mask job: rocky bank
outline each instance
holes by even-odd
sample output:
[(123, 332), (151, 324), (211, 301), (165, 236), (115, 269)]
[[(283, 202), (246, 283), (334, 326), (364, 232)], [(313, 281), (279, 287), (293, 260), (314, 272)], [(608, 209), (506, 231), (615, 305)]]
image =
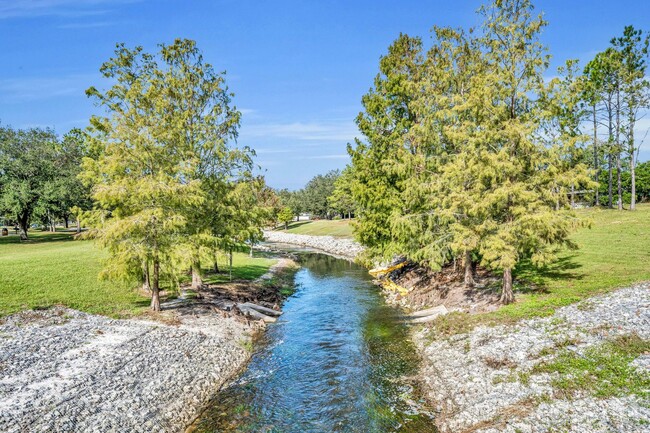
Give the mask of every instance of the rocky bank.
[(277, 231), (264, 231), (264, 239), (269, 242), (296, 245), (316, 249), (335, 256), (345, 258), (349, 260), (354, 260), (358, 254), (363, 251), (363, 247), (355, 241), (348, 239), (329, 236), (314, 236), (288, 233)]
[(0, 432), (180, 432), (196, 417), (203, 406), (216, 391), (245, 365), (250, 354), (244, 347), (250, 339), (250, 327), (243, 321), (217, 314), (189, 318), (173, 326), (142, 320), (116, 320), (59, 307), (47, 310), (23, 312), (4, 318), (0, 327)]
[[(618, 337), (634, 335), (646, 341), (650, 339), (650, 282), (586, 300), (560, 309), (551, 317), (522, 321), (513, 325), (477, 328), (470, 332), (439, 340), (422, 329), (415, 337), (423, 355), (423, 377), (430, 400), (434, 403), (441, 432), (512, 433), (573, 432), (579, 433), (618, 432), (640, 433), (650, 431), (650, 399), (628, 395), (598, 397), (587, 391), (579, 391), (577, 395), (567, 395), (557, 390), (558, 373), (543, 373), (535, 367), (552, 361), (561, 353), (571, 353), (584, 358), (588, 350)], [(645, 375), (650, 375), (650, 353), (644, 353), (630, 364)]]

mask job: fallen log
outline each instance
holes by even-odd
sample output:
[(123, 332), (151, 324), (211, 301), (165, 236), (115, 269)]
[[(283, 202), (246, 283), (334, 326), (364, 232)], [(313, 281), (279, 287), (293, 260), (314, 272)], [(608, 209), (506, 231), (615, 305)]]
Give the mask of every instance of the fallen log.
[(435, 319), (439, 316), (447, 314), (448, 312), (447, 308), (443, 305), (421, 311), (413, 313), (406, 317), (406, 320), (410, 323), (425, 323), (431, 321)]
[(242, 303), (238, 304), (238, 307), (250, 308), (257, 311), (267, 315), (277, 317), (283, 314), (282, 313), (281, 311), (280, 311), (265, 307), (249, 302), (244, 302), (246, 303)]
[(237, 308), (245, 315), (251, 318), (264, 321), (266, 323), (272, 323), (278, 320), (276, 319), (278, 318), (269, 316), (249, 307), (245, 307), (238, 304)]

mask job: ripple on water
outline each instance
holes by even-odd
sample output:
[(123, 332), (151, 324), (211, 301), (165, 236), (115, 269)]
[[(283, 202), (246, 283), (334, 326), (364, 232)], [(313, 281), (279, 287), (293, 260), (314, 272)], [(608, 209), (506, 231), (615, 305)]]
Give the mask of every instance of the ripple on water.
[(297, 293), (285, 302), (283, 319), (268, 327), (255, 352), (248, 368), (238, 380), (217, 395), (196, 426), (197, 432), (277, 432), (288, 433), (335, 432), (384, 433), (395, 432), (414, 433), (435, 431), (433, 420), (420, 400), (416, 384), (408, 378), (417, 373), (418, 358), (414, 347), (408, 338), (408, 331), (398, 320), (396, 312), (386, 305), (364, 269), (346, 261), (319, 254), (307, 254), (302, 257), (303, 267), (296, 276)]

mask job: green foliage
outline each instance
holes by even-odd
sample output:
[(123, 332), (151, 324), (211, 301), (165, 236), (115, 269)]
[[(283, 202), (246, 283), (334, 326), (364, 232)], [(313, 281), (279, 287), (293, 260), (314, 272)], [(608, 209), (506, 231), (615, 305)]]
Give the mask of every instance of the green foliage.
[(332, 210), (329, 204), (328, 199), (332, 194), (334, 190), (336, 181), (340, 175), (339, 170), (333, 170), (323, 175), (317, 175), (309, 181), (301, 193), (303, 202), (304, 210), (309, 213), (314, 217), (318, 217), (330, 219), (332, 216)]
[(333, 193), (328, 198), (328, 202), (330, 209), (344, 217), (351, 217), (355, 212), (355, 204), (352, 191), (352, 186), (354, 179), (351, 167), (347, 166), (343, 171), (340, 176), (335, 180)]
[(263, 187), (263, 180), (251, 178), (251, 151), (247, 148), (240, 149), (229, 145), (237, 136), (240, 113), (231, 106), (231, 95), (225, 85), (223, 74), (216, 73), (211, 65), (205, 62), (195, 43), (189, 40), (176, 40), (172, 45), (160, 45), (160, 51), (155, 55), (144, 53), (141, 47), (130, 49), (118, 44), (114, 57), (102, 66), (101, 73), (115, 84), (102, 93), (92, 86), (87, 92), (107, 113), (107, 117), (91, 117), (92, 146), (97, 156), (84, 159), (83, 179), (92, 186), (97, 208), (88, 218), (96, 227), (92, 234), (111, 252), (104, 275), (119, 278), (151, 275), (152, 309), (159, 309), (157, 297), (161, 275), (175, 282), (188, 266), (199, 275), (201, 259), (218, 247), (232, 248), (235, 243), (258, 239), (261, 235), (259, 224), (266, 217), (256, 204)]
[(72, 208), (86, 208), (90, 207), (88, 191), (81, 183), (77, 177), (81, 160), (87, 151), (83, 134), (78, 130), (71, 130), (61, 141), (52, 130), (45, 129), (14, 130), (10, 128), (0, 128), (0, 213), (5, 214), (8, 220), (17, 223), (21, 229), (21, 235), (25, 240), (31, 222), (39, 219), (51, 226), (55, 218), (61, 217), (67, 220), (72, 213)]
[(293, 220), (294, 214), (291, 208), (287, 206), (288, 207), (285, 207), (279, 212), (278, 217), (278, 221), (284, 224), (285, 225), (285, 229), (288, 228), (288, 223), (292, 221)]
[(525, 258), (540, 266), (554, 261), (558, 247), (569, 244), (568, 235), (579, 224), (569, 209), (568, 188), (589, 188), (592, 184), (581, 154), (582, 136), (579, 130), (581, 115), (575, 63), (569, 63), (562, 79), (546, 85), (543, 77), (548, 64), (547, 52), (538, 39), (545, 22), (540, 16), (533, 16), (530, 1), (497, 1), (479, 10), (484, 20), (479, 32), (436, 27), (433, 46), (424, 54), (420, 40), (401, 35), (389, 49), (388, 55), (382, 58), (374, 87), (362, 100), (365, 111), (356, 119), (366, 140), (349, 149), (352, 159), (352, 192), (358, 208), (357, 239), (366, 246), (372, 259), (386, 259), (398, 254), (437, 269), (456, 257), (468, 263), (479, 259), (484, 266), (504, 271), (504, 302), (511, 302), (511, 270)]

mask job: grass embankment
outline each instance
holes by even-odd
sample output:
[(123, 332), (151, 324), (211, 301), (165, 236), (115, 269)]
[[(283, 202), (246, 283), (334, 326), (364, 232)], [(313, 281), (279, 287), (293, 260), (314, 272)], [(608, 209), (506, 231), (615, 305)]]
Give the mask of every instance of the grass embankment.
[[(294, 222), (289, 224), (289, 229), (285, 232), (290, 233), (317, 236), (330, 236), (348, 238), (352, 238), (352, 227), (349, 218), (345, 220), (328, 220), (300, 221)], [(285, 231), (283, 226), (280, 230)]]
[(571, 304), (591, 296), (650, 279), (650, 204), (641, 204), (634, 212), (599, 209), (586, 209), (577, 211), (579, 216), (592, 221), (592, 228), (581, 228), (571, 238), (578, 244), (579, 250), (561, 252), (558, 262), (543, 269), (537, 269), (529, 263), (522, 263), (516, 270), (516, 302), (491, 313), (472, 315), (454, 313), (440, 318), (432, 324), (439, 335), (447, 335), (466, 331), (479, 324), (496, 324), (512, 322), (522, 319), (552, 315), (556, 308)]
[[(73, 240), (72, 233), (53, 233), (31, 232), (29, 241), (20, 242), (17, 236), (0, 237), (0, 262), (3, 266), (0, 270), (0, 316), (27, 309), (44, 308), (59, 304), (91, 313), (120, 317), (130, 316), (147, 310), (150, 300), (135, 290), (135, 283), (131, 284), (98, 280), (98, 275), (102, 267), (102, 261), (106, 256), (106, 252), (96, 247), (93, 242)], [(271, 259), (251, 259), (244, 253), (235, 253), (233, 260), (233, 279), (251, 280), (263, 275), (275, 261)], [(222, 273), (207, 276), (206, 280), (211, 283), (228, 281), (227, 264), (226, 258), (221, 258)]]

